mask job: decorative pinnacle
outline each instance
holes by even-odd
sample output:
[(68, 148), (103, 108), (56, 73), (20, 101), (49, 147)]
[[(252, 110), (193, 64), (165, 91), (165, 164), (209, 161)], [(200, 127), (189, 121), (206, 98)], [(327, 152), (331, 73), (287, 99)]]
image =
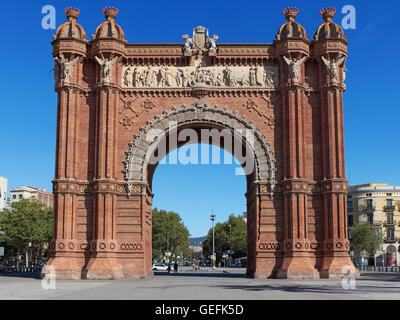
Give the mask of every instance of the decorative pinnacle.
[(327, 22), (332, 21), (333, 18), (336, 11), (336, 9), (332, 7), (328, 7), (320, 10), (320, 14), (322, 15), (324, 21)]
[(80, 10), (76, 8), (69, 7), (68, 9), (68, 7), (64, 9), (64, 11), (66, 15), (67, 19), (72, 18), (76, 20), (78, 17), (80, 13)]
[(289, 7), (284, 9), (283, 8), (282, 12), (287, 20), (290, 21), (294, 21), (299, 10), (298, 8), (294, 7)]
[(110, 18), (115, 19), (116, 16), (118, 12), (118, 9), (113, 7), (106, 7), (103, 9), (103, 13), (104, 13), (106, 19)]

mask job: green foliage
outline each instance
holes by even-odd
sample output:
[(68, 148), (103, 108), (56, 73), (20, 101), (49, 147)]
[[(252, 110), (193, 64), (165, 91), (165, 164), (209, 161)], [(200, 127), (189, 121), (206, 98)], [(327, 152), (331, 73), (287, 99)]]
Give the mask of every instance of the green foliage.
[(376, 227), (368, 223), (362, 223), (351, 227), (350, 231), (351, 235), (351, 248), (357, 255), (364, 251), (368, 253), (374, 254), (380, 247), (382, 243), (382, 236), (378, 231)]
[(169, 212), (155, 208), (152, 212), (152, 232), (153, 254), (153, 258), (160, 258), (167, 250), (167, 240), (168, 242), (168, 249), (172, 254), (179, 255), (183, 250), (183, 255), (188, 258), (191, 254), (191, 250), (189, 248), (189, 239), (190, 233), (183, 223), (179, 214), (173, 212)]
[[(0, 245), (5, 247), (5, 258), (10, 257), (14, 257), (18, 251), (22, 254), (27, 250), (36, 257), (41, 255), (43, 252), (43, 246), (49, 243), (52, 237), (52, 218), (53, 216), (51, 208), (46, 208), (39, 202), (24, 200), (12, 203), (11, 208), (7, 209), (0, 213)], [(27, 247), (31, 242), (31, 248)]]
[[(235, 250), (233, 257), (239, 257), (246, 256), (247, 232), (247, 227), (246, 223), (241, 216), (236, 217), (232, 214), (226, 222), (222, 223), (217, 223), (215, 226), (214, 234), (215, 240), (215, 251), (217, 255), (227, 251), (228, 250)], [(203, 243), (203, 250), (204, 256), (212, 255), (212, 227), (209, 231), (206, 239)], [(229, 224), (231, 227), (230, 229)]]

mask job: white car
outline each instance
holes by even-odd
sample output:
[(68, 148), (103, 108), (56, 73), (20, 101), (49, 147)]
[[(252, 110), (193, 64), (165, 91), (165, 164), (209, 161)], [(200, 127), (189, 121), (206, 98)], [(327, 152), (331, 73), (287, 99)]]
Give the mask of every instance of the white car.
[(153, 264), (152, 269), (152, 270), (161, 271), (166, 271), (168, 270), (168, 266), (164, 264)]

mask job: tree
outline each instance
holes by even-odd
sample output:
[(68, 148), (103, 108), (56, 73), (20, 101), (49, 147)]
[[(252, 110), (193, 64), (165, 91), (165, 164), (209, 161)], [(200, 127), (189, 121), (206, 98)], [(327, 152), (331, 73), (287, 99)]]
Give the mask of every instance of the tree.
[[(233, 257), (241, 257), (246, 256), (247, 232), (247, 226), (245, 221), (242, 216), (235, 217), (232, 213), (227, 222), (221, 223), (217, 223), (215, 226), (214, 234), (215, 242), (215, 252), (220, 254), (224, 253), (228, 250), (235, 250)], [(205, 256), (212, 255), (212, 227), (209, 231), (206, 239), (203, 243), (203, 252)]]
[(53, 216), (51, 208), (46, 208), (39, 202), (26, 200), (22, 200), (17, 202), (12, 203), (11, 208), (4, 210), (0, 215), (0, 244), (5, 247), (5, 258), (14, 257), (18, 251), (23, 257), (27, 251), (36, 259), (41, 257), (44, 251), (44, 246), (49, 243), (52, 237), (52, 218)]
[(378, 232), (377, 228), (369, 223), (361, 223), (350, 228), (351, 238), (351, 248), (359, 257), (362, 252), (366, 252), (370, 254), (374, 254), (380, 247), (382, 243), (382, 235)]
[(169, 251), (173, 254), (180, 255), (182, 250), (184, 256), (188, 257), (191, 253), (189, 247), (189, 239), (190, 233), (183, 223), (179, 214), (170, 211), (160, 210), (154, 208), (152, 212), (152, 232), (153, 254), (153, 258), (160, 258), (167, 250), (167, 245)]

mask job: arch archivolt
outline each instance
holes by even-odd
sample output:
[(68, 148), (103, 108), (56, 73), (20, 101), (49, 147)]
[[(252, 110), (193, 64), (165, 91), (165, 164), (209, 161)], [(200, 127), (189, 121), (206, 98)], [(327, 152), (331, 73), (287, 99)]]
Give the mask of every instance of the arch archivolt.
[[(148, 184), (147, 177), (147, 170), (150, 154), (160, 141), (159, 137), (163, 135), (166, 136), (173, 129), (178, 129), (182, 127), (189, 127), (199, 125), (204, 125), (210, 127), (228, 129), (232, 131), (236, 137), (244, 140), (246, 145), (246, 150), (250, 150), (254, 161), (255, 179), (272, 187), (275, 185), (275, 155), (270, 143), (266, 139), (265, 135), (261, 134), (259, 128), (255, 127), (252, 121), (247, 121), (245, 115), (239, 115), (236, 111), (232, 111), (227, 108), (216, 105), (211, 106), (206, 103), (197, 102), (189, 106), (174, 107), (169, 111), (165, 111), (160, 115), (156, 115), (152, 121), (147, 121), (146, 127), (141, 127), (138, 134), (134, 136), (134, 141), (129, 144), (129, 149), (126, 153), (126, 157), (123, 171), (128, 193), (130, 193), (134, 183)], [(163, 133), (159, 135), (154, 135), (154, 132)], [(248, 138), (251, 132), (251, 139)]]

